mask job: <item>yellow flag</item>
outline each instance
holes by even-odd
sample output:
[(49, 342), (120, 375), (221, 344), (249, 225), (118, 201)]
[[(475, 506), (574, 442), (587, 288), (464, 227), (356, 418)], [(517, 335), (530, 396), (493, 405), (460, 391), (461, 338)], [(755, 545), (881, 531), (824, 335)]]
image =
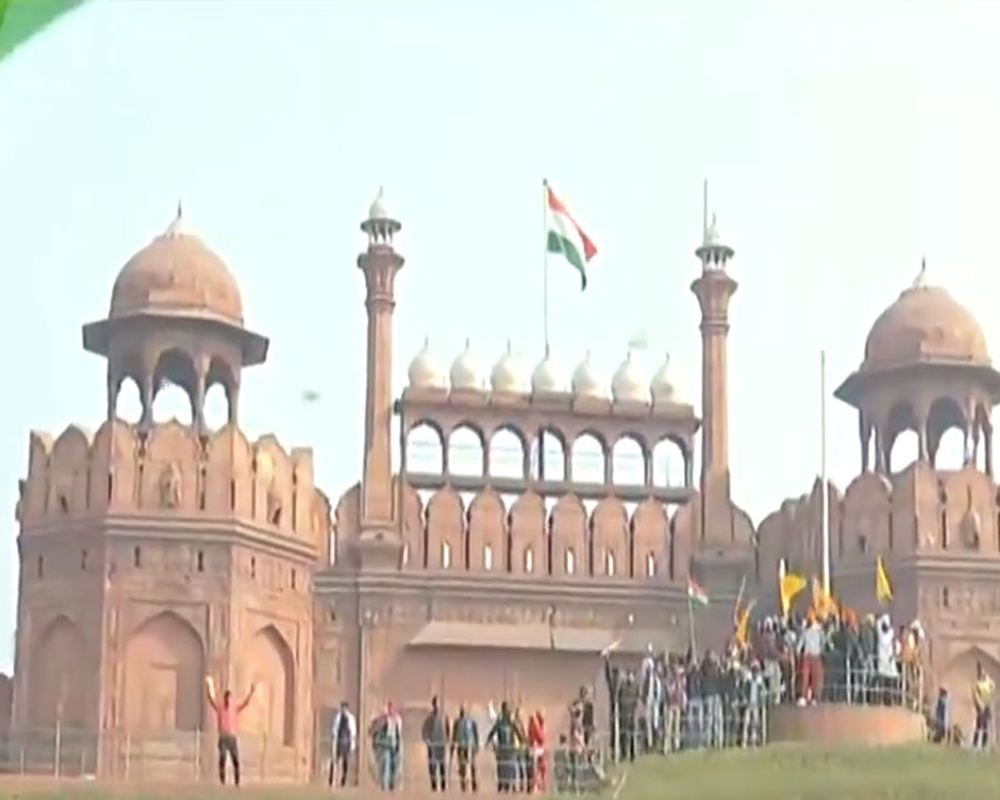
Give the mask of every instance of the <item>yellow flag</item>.
[(750, 615), (752, 610), (756, 604), (756, 600), (751, 600), (741, 612), (736, 626), (735, 637), (737, 643), (743, 647), (747, 647), (749, 640), (749, 627)]
[(891, 602), (893, 598), (892, 588), (883, 559), (880, 555), (877, 559), (875, 588), (877, 601), (881, 604), (887, 604)]
[(794, 574), (787, 573), (781, 577), (779, 584), (779, 596), (782, 615), (787, 616), (794, 600), (806, 587), (807, 582), (804, 577)]
[(823, 585), (815, 575), (812, 580), (813, 609), (817, 617), (822, 621), (836, 614), (838, 610), (838, 606), (836, 600), (824, 590)]

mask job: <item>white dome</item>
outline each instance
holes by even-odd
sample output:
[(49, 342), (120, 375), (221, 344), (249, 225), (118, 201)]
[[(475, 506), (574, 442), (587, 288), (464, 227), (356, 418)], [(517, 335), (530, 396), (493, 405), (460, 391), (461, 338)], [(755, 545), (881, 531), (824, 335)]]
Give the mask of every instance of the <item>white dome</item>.
[(551, 355), (547, 347), (545, 358), (536, 366), (531, 377), (531, 387), (533, 393), (560, 393), (565, 391), (565, 382), (561, 371)]
[(602, 379), (595, 369), (589, 352), (575, 370), (572, 377), (572, 389), (575, 396), (582, 397), (591, 397), (605, 399), (607, 394)]
[(612, 394), (615, 402), (631, 402), (650, 403), (650, 392), (649, 385), (639, 366), (633, 360), (630, 351), (612, 378)]
[(408, 384), (410, 388), (427, 388), (442, 389), (447, 388), (445, 376), (432, 356), (429, 345), (429, 340), (425, 338), (423, 346), (413, 359), (408, 368)]
[(526, 391), (525, 373), (519, 360), (513, 355), (511, 345), (508, 340), (506, 353), (497, 361), (492, 370), (490, 380), (493, 392), (522, 393)]
[(392, 218), (387, 209), (384, 199), (383, 189), (380, 187), (377, 195), (371, 204), (369, 209), (368, 218), (370, 221), (383, 220), (390, 220)]
[(471, 351), (471, 343), (467, 338), (465, 348), (454, 361), (450, 369), (450, 384), (452, 390), (471, 390), (482, 391), (484, 386), (482, 373)]
[(661, 403), (676, 402), (676, 394), (674, 385), (670, 379), (670, 356), (668, 352), (662, 364), (653, 375), (650, 384), (650, 390), (654, 402)]

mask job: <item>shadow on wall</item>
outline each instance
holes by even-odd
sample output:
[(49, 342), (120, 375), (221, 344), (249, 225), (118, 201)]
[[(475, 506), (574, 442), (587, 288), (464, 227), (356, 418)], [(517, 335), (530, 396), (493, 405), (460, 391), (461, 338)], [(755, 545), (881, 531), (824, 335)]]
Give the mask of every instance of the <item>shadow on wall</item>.
[(0, 731), (6, 731), (10, 728), (12, 706), (13, 682), (11, 677), (3, 673), (0, 673)]

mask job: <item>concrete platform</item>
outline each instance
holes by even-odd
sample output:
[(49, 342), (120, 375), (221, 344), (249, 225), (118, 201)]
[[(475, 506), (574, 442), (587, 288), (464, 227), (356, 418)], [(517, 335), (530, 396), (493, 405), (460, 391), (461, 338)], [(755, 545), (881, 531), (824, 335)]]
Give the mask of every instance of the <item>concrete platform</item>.
[(823, 745), (893, 745), (919, 743), (926, 740), (926, 725), (923, 716), (909, 709), (876, 705), (821, 704), (803, 707), (786, 705), (772, 709), (768, 722), (768, 743), (787, 743), (796, 742)]

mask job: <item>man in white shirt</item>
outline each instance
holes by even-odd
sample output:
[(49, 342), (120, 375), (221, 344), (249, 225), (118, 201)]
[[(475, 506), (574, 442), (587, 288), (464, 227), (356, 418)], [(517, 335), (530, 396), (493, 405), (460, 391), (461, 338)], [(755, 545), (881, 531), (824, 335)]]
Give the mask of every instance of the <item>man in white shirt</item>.
[(331, 727), (331, 742), (332, 752), (328, 782), (331, 788), (334, 784), (335, 774), (339, 776), (339, 787), (345, 787), (348, 778), (350, 759), (356, 749), (357, 741), (357, 732), (356, 719), (349, 709), (348, 705), (345, 700), (334, 714)]

